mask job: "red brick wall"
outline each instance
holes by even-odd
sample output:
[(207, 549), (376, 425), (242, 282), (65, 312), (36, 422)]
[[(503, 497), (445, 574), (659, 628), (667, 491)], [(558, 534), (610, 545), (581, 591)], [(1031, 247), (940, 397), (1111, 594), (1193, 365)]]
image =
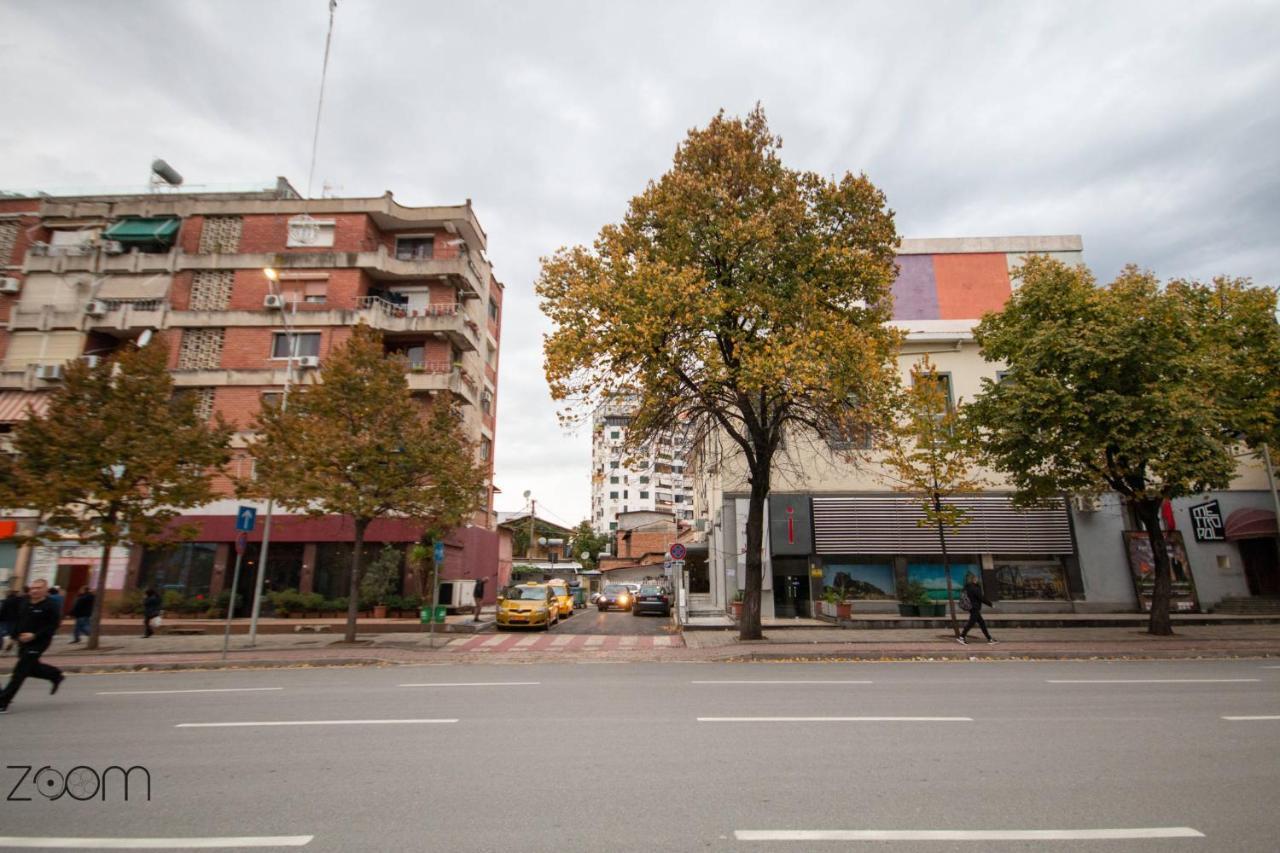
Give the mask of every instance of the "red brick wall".
[(315, 214), (314, 218), (320, 220), (332, 220), (336, 223), (334, 245), (330, 247), (287, 247), (288, 223), (295, 215), (251, 215), (243, 217), (242, 233), (239, 251), (243, 253), (315, 253), (375, 251), (378, 241), (371, 235), (377, 231), (366, 214)]

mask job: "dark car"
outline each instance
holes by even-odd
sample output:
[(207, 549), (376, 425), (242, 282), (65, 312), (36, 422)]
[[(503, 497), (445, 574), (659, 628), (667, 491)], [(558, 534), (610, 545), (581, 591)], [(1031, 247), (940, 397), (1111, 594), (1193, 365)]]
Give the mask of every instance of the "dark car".
[(599, 611), (603, 612), (613, 608), (630, 610), (634, 602), (634, 596), (630, 588), (623, 584), (607, 584), (596, 603)]
[(663, 616), (669, 616), (671, 612), (671, 597), (667, 588), (657, 584), (646, 584), (641, 586), (636, 596), (632, 611), (632, 615), (655, 612)]

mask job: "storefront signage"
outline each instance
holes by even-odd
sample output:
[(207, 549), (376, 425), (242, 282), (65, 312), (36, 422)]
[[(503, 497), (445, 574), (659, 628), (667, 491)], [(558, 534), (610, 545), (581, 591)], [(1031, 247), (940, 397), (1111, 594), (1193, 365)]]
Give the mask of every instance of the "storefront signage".
[(776, 555), (800, 555), (809, 556), (812, 552), (812, 524), (809, 496), (785, 495), (770, 495), (769, 500), (769, 541), (771, 552)]
[(1193, 526), (1194, 539), (1198, 542), (1217, 541), (1225, 541), (1225, 527), (1218, 500), (1212, 500), (1189, 508)]
[[(1190, 567), (1180, 530), (1167, 530), (1164, 534), (1172, 575), (1170, 610), (1174, 612), (1197, 612), (1199, 607)], [(1123, 535), (1139, 605), (1143, 611), (1150, 611), (1154, 584), (1154, 564), (1152, 547), (1147, 533), (1143, 531), (1125, 531)]]

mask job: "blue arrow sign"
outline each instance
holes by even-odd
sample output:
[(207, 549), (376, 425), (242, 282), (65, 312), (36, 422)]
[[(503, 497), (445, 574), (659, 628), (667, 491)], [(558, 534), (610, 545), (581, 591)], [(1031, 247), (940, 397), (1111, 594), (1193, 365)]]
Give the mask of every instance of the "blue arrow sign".
[(236, 526), (236, 531), (251, 532), (254, 527), (256, 516), (256, 508), (245, 506), (241, 506), (238, 510)]
[(443, 564), (445, 557), (445, 546), (443, 541), (437, 541), (434, 546), (434, 562), (438, 565)]

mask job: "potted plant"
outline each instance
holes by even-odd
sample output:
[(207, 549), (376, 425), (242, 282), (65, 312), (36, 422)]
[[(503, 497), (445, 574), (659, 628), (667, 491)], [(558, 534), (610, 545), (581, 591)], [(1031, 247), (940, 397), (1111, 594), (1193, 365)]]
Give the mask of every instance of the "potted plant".
[(846, 600), (839, 590), (833, 589), (828, 589), (823, 596), (824, 603), (834, 606), (836, 619), (847, 619), (851, 617), (852, 606), (850, 602)]
[(742, 589), (735, 592), (731, 605), (734, 620), (740, 620), (742, 616), (744, 605), (745, 593)]
[(898, 588), (899, 614), (903, 616), (913, 616), (920, 615), (920, 607), (922, 599), (927, 603), (927, 592), (921, 583), (914, 581), (907, 581)]
[(386, 545), (377, 556), (366, 568), (360, 583), (360, 590), (362, 597), (370, 599), (373, 603), (373, 618), (378, 619), (386, 618), (387, 608), (387, 598), (393, 585), (400, 577), (402, 553), (392, 545)]

